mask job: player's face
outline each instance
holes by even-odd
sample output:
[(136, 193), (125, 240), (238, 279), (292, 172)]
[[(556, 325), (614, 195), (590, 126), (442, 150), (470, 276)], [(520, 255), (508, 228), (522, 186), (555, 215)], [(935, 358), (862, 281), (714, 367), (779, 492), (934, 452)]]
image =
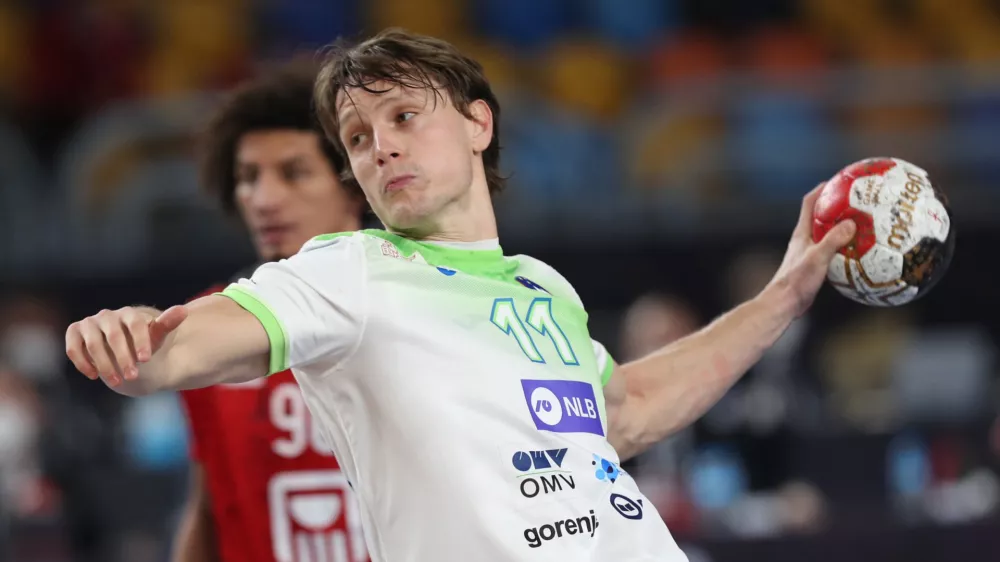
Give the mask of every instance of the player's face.
[(448, 213), (460, 213), (467, 207), (470, 192), (477, 190), (487, 193), (481, 153), (489, 144), (493, 126), (488, 106), (479, 100), (469, 106), (474, 119), (465, 118), (443, 91), (439, 97), (430, 89), (414, 89), (375, 83), (371, 89), (388, 91), (376, 94), (357, 88), (349, 89), (338, 96), (340, 138), (346, 148), (353, 172), (374, 211), (389, 229), (419, 236), (439, 232)]
[(296, 254), (304, 243), (316, 235), (357, 229), (361, 202), (343, 189), (329, 161), (322, 152), (318, 135), (307, 131), (279, 129), (250, 132), (242, 136), (237, 145), (235, 166), (236, 182), (235, 197), (238, 208), (251, 233), (256, 248), (261, 258), (271, 261)]

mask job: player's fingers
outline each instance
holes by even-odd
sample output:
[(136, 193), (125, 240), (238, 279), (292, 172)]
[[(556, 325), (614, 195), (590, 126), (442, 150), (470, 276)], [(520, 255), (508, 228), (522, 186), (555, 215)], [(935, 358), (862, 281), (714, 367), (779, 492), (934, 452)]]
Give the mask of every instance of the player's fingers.
[(133, 368), (126, 372), (122, 372), (123, 377), (127, 380), (135, 380), (139, 376), (138, 365), (140, 363), (138, 353), (137, 353), (133, 336), (129, 329), (126, 326), (125, 333), (126, 343), (129, 350), (129, 357), (131, 357), (133, 362)]
[(85, 344), (77, 323), (73, 323), (67, 330), (66, 335), (66, 353), (76, 369), (89, 379), (96, 380), (99, 376), (98, 372), (86, 351)]
[(105, 350), (111, 358), (112, 366), (114, 370), (112, 375), (105, 378), (106, 382), (113, 387), (118, 385), (124, 380), (128, 378), (136, 379), (136, 376), (126, 377), (124, 372), (118, 361), (116, 360), (115, 355), (108, 342), (105, 338), (104, 344)]
[(177, 305), (168, 309), (162, 313), (154, 320), (150, 326), (150, 336), (152, 340), (154, 348), (158, 346), (167, 335), (178, 327), (187, 317), (188, 312), (185, 306), (181, 305)]
[(856, 224), (851, 220), (844, 220), (837, 224), (834, 228), (829, 231), (817, 245), (821, 250), (821, 254), (828, 258), (833, 256), (836, 252), (851, 242), (856, 232)]
[(84, 341), (84, 347), (99, 375), (109, 385), (114, 386), (118, 378), (117, 369), (105, 345), (105, 335), (98, 325), (95, 317), (89, 317), (79, 323), (80, 329), (80, 334)]
[(97, 316), (98, 324), (104, 334), (104, 340), (111, 359), (117, 371), (127, 379), (134, 379), (137, 375), (136, 361), (126, 333), (127, 328), (123, 322), (123, 314), (119, 312), (103, 312)]
[(152, 321), (149, 315), (132, 308), (122, 311), (122, 321), (127, 331), (127, 335), (134, 350), (136, 361), (141, 363), (149, 360), (152, 354), (152, 339), (150, 334)]

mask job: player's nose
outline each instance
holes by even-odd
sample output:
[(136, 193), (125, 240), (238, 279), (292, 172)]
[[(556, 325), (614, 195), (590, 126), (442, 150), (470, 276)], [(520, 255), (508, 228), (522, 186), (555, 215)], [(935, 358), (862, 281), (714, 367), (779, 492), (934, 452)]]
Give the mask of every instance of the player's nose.
[(399, 158), (403, 153), (402, 143), (399, 135), (390, 129), (384, 128), (373, 130), (373, 149), (379, 166), (383, 166), (389, 162)]
[(278, 210), (283, 204), (286, 198), (288, 190), (288, 186), (283, 182), (277, 173), (269, 172), (262, 173), (253, 192), (251, 199), (251, 205), (255, 211), (264, 213)]

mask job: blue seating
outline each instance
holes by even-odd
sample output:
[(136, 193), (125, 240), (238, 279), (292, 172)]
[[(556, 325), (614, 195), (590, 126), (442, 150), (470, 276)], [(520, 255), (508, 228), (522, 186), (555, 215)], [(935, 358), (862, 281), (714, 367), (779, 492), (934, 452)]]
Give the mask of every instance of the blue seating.
[(627, 49), (640, 49), (648, 47), (662, 35), (670, 33), (677, 24), (678, 12), (677, 2), (673, 0), (588, 0), (581, 2), (583, 25), (603, 39)]
[(968, 175), (968, 179), (981, 186), (995, 188), (996, 178), (1000, 176), (1000, 159), (996, 158), (997, 148), (1000, 144), (1000, 92), (985, 92), (958, 105), (953, 112), (953, 128), (952, 133), (955, 137), (955, 146), (959, 147), (958, 154), (962, 161), (962, 175)]
[(572, 22), (570, 15), (575, 11), (570, 0), (481, 0), (475, 3), (473, 16), (477, 28), (488, 37), (508, 44), (515, 48), (529, 50), (543, 47), (558, 35), (570, 29)]
[(730, 154), (748, 183), (744, 187), (749, 195), (767, 200), (780, 200), (801, 197), (828, 171), (829, 162), (836, 162), (836, 154), (831, 154), (831, 132), (817, 101), (794, 92), (753, 92), (739, 97), (732, 114)]
[(317, 48), (332, 42), (339, 36), (352, 36), (357, 33), (359, 26), (358, 4), (349, 0), (285, 0), (267, 3), (262, 12), (263, 21), (267, 22), (266, 30), (271, 47), (279, 53), (296, 51), (308, 48)]
[(516, 196), (550, 202), (574, 198), (584, 194), (614, 193), (621, 188), (620, 164), (615, 143), (609, 131), (577, 115), (571, 115), (539, 103), (526, 111), (512, 114), (505, 124), (503, 159), (505, 168), (513, 172), (510, 182)]

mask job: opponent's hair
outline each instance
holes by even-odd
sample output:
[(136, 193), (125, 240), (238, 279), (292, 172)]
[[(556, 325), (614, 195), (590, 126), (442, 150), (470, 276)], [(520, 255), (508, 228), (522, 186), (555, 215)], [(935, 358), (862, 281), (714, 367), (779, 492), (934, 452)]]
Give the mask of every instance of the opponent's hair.
[[(470, 103), (480, 99), (489, 106), (493, 117), (493, 128), (490, 144), (482, 154), (488, 188), (492, 195), (503, 190), (506, 179), (500, 173), (500, 152), (499, 135), (500, 105), (485, 75), (483, 68), (476, 60), (464, 55), (448, 42), (397, 28), (389, 28), (362, 42), (354, 44), (341, 40), (329, 47), (315, 86), (315, 99), (318, 117), (328, 137), (346, 161), (347, 153), (340, 138), (337, 105), (337, 95), (348, 88), (358, 88), (376, 94), (385, 93), (389, 89), (376, 89), (375, 84), (381, 82), (391, 87), (417, 88), (430, 90), (441, 100), (444, 92), (459, 112), (471, 119)], [(347, 184), (358, 185), (349, 165), (344, 168), (341, 179)]]
[[(324, 156), (338, 176), (347, 168), (343, 154), (330, 142), (316, 116), (312, 95), (318, 70), (317, 66), (305, 61), (295, 61), (266, 72), (259, 78), (243, 83), (228, 95), (210, 119), (200, 138), (200, 172), (202, 188), (219, 203), (227, 214), (236, 215), (234, 192), (236, 187), (235, 166), (237, 144), (245, 134), (261, 131), (287, 129), (316, 133)], [(343, 183), (341, 187), (361, 197), (360, 189), (354, 184)]]

